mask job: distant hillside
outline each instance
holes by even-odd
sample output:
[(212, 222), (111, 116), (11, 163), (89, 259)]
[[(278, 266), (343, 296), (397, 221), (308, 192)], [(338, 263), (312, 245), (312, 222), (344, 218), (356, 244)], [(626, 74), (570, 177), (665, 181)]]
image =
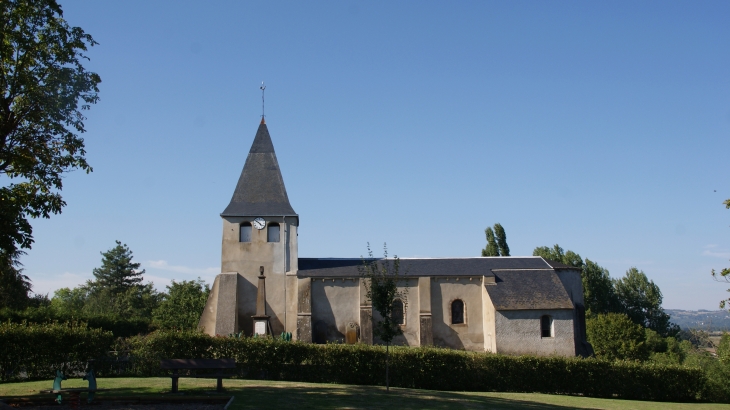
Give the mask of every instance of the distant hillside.
[(695, 328), (710, 331), (715, 331), (730, 330), (730, 312), (722, 310), (711, 311), (705, 310), (693, 311), (685, 310), (665, 309), (666, 313), (670, 315), (672, 322), (677, 324), (683, 329)]

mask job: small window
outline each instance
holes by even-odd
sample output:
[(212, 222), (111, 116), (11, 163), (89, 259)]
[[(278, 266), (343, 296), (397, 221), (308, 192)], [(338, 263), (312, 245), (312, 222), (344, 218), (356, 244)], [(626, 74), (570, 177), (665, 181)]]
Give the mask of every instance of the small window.
[(392, 315), (391, 315), (393, 322), (399, 325), (405, 325), (405, 321), (404, 306), (403, 302), (399, 298), (393, 301), (392, 311)]
[(242, 242), (251, 242), (252, 231), (252, 227), (251, 223), (247, 222), (245, 222), (240, 225), (240, 232), (239, 241)]
[(464, 317), (464, 301), (457, 299), (452, 302), (451, 307), (451, 324), (465, 324)]
[(267, 242), (279, 242), (280, 238), (280, 227), (278, 223), (269, 223), (267, 229)]
[(546, 338), (550, 338), (554, 336), (553, 333), (553, 319), (550, 315), (545, 315), (541, 317), (541, 337)]

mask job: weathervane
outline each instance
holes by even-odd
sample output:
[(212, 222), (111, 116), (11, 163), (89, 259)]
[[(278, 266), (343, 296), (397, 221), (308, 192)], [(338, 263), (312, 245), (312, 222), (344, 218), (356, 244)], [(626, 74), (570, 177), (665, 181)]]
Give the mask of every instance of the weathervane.
[(262, 81), (260, 88), (262, 91), (262, 120), (264, 119), (265, 115), (265, 102), (264, 98), (265, 90), (266, 87), (263, 81)]

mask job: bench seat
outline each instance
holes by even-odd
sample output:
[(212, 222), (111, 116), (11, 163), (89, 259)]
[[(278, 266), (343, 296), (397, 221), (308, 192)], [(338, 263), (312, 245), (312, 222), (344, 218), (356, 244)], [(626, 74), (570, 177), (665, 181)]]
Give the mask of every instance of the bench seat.
[[(172, 370), (173, 372), (170, 377), (172, 378), (172, 393), (178, 393), (178, 380), (180, 377), (179, 370), (214, 370), (235, 369), (235, 359), (167, 359), (159, 361), (161, 369)], [(234, 376), (232, 373), (225, 373), (221, 371), (213, 374), (204, 374), (192, 376), (199, 378), (217, 378), (216, 392), (223, 392), (222, 382), (222, 378)]]

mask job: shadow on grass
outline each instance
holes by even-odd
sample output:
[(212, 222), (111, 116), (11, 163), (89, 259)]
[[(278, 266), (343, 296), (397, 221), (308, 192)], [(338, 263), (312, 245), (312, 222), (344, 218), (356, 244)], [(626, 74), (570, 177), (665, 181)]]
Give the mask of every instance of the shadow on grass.
[(357, 386), (342, 386), (334, 385), (330, 387), (308, 386), (294, 386), (283, 388), (264, 386), (252, 386), (244, 388), (231, 388), (226, 392), (236, 396), (232, 409), (284, 408), (310, 409), (380, 409), (384, 408), (421, 410), (426, 409), (472, 409), (476, 408), (499, 409), (533, 409), (537, 410), (560, 409), (571, 409), (576, 407), (571, 407), (491, 397), (473, 394), (463, 394), (451, 392), (405, 389), (392, 389), (388, 394), (383, 387)]
[(236, 396), (229, 410), (242, 409), (282, 408), (303, 409), (404, 409), (408, 410), (445, 409), (527, 409), (540, 410), (573, 409), (578, 407), (557, 405), (487, 396), (482, 394), (394, 388), (388, 394), (384, 387), (374, 386), (298, 384), (272, 385), (266, 382), (258, 383), (254, 382), (245, 386), (228, 386), (223, 393), (215, 393), (215, 379), (209, 384), (181, 385), (179, 394), (169, 393), (169, 387), (161, 389), (160, 383), (150, 383), (146, 385), (125, 386), (123, 382), (115, 386), (105, 386), (108, 390), (96, 396), (101, 400), (110, 396), (141, 396), (162, 398), (169, 397), (175, 401), (194, 396), (222, 397)]

